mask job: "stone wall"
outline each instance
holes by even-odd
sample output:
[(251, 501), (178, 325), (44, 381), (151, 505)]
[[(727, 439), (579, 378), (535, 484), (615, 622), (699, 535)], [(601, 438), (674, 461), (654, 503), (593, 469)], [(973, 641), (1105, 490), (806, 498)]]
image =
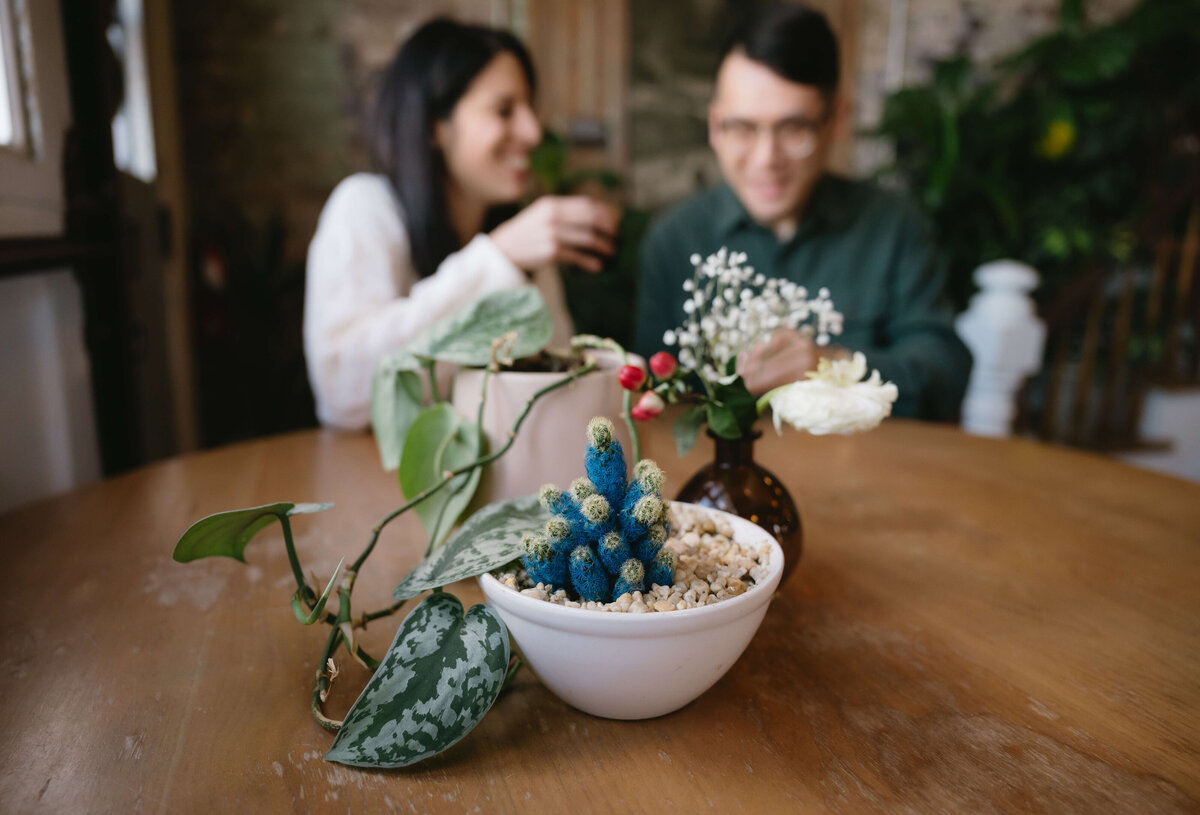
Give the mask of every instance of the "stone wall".
[(373, 79), (392, 57), (397, 46), (418, 23), (439, 12), (482, 22), (504, 23), (508, 13), (508, 0), (408, 0), (401, 4), (386, 0), (207, 0), (203, 3), (175, 2), (176, 38), (189, 186), (198, 224), (223, 219), (236, 212), (257, 226), (278, 218), (284, 226), (287, 258), (302, 258), (322, 205), (334, 185), (347, 174), (366, 167), (363, 132)]

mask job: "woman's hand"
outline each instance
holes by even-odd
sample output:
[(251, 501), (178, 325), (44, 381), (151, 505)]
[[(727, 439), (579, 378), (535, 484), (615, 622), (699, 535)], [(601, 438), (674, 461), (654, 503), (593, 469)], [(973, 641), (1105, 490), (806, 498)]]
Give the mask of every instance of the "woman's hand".
[(820, 358), (841, 359), (849, 358), (849, 352), (839, 346), (818, 346), (811, 338), (791, 329), (779, 329), (772, 333), (771, 337), (739, 355), (737, 368), (751, 393), (757, 396), (776, 388), (805, 378), (805, 373), (817, 369)]
[(600, 272), (604, 262), (598, 255), (611, 256), (615, 250), (614, 242), (620, 216), (616, 209), (587, 196), (542, 196), (512, 218), (495, 228), (490, 234), (493, 243), (519, 268), (530, 271), (555, 263), (573, 264), (591, 272)]

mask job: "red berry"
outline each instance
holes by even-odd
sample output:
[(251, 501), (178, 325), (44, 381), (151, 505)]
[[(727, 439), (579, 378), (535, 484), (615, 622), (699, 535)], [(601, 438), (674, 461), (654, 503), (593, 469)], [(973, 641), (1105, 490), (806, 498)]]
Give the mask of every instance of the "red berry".
[(634, 391), (638, 390), (645, 381), (646, 375), (645, 371), (640, 367), (631, 365), (625, 365), (619, 370), (618, 377), (621, 387), (627, 390)]
[(674, 357), (670, 354), (664, 351), (656, 352), (650, 359), (649, 362), (650, 369), (657, 378), (662, 379), (668, 378), (674, 373), (677, 367), (677, 363)]
[(652, 418), (660, 414), (664, 408), (665, 404), (661, 397), (652, 391), (647, 391), (642, 396), (636, 405), (631, 409), (630, 414), (634, 419), (643, 420)]

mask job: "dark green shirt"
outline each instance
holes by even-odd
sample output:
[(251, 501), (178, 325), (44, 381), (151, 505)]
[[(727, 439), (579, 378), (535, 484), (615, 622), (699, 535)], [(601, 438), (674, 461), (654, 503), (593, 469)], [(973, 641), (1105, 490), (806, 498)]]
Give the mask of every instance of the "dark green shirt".
[(766, 276), (786, 278), (804, 286), (813, 294), (821, 287), (828, 287), (835, 308), (844, 314), (844, 331), (830, 341), (866, 354), (869, 369), (878, 369), (884, 380), (894, 382), (900, 391), (893, 415), (942, 420), (956, 419), (969, 375), (972, 358), (953, 328), (954, 312), (944, 293), (944, 274), (927, 225), (919, 211), (906, 200), (870, 184), (827, 175), (819, 181), (795, 234), (782, 243), (770, 230), (754, 222), (731, 189), (724, 184), (686, 199), (657, 220), (643, 245), (635, 347), (644, 357), (664, 348), (663, 333), (683, 323), (684, 281), (692, 276), (691, 255), (709, 256), (723, 246), (748, 254), (747, 264)]

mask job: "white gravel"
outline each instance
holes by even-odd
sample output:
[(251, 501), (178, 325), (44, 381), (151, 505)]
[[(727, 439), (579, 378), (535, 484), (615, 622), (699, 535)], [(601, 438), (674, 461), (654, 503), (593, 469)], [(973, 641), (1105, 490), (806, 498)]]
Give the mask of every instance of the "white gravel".
[(607, 612), (648, 613), (673, 611), (710, 605), (744, 593), (766, 577), (771, 548), (767, 541), (750, 544), (732, 541), (732, 529), (724, 518), (715, 518), (702, 510), (672, 506), (670, 512), (670, 535), (664, 546), (676, 552), (675, 583), (670, 587), (655, 585), (647, 592), (626, 593), (611, 603), (581, 602), (569, 599), (564, 589), (551, 592), (547, 585), (532, 582), (525, 570), (501, 572), (494, 574), (500, 582), (524, 595), (564, 606)]

